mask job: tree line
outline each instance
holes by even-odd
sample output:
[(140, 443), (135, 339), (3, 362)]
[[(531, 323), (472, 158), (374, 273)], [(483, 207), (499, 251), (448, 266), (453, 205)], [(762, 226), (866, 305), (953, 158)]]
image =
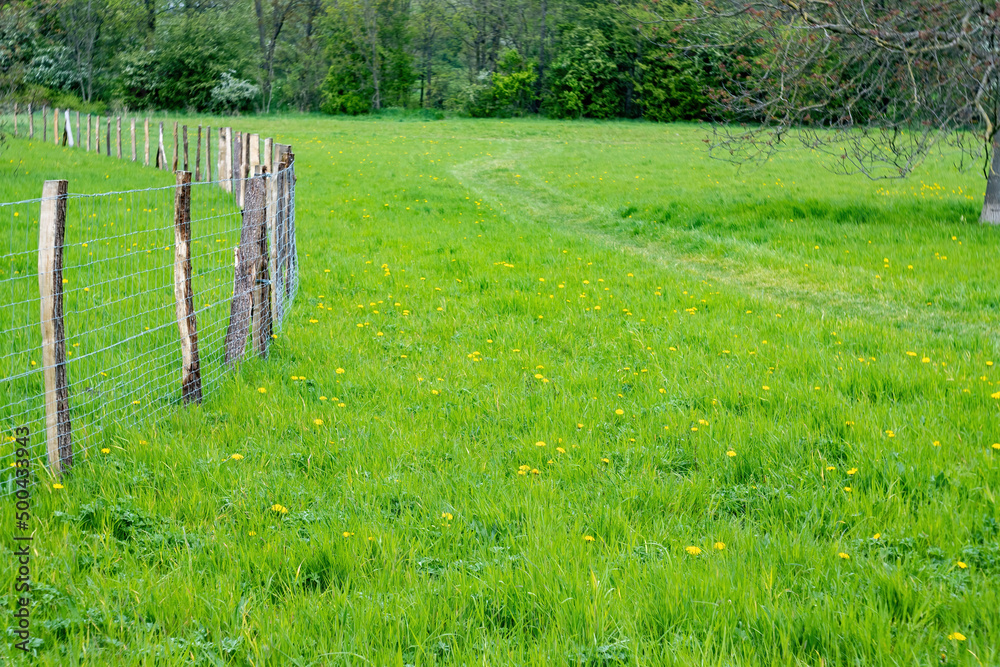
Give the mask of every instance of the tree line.
[(4, 4), (0, 12), (0, 94), (15, 101), (46, 102), (63, 107), (183, 110), (228, 113), (288, 110), (364, 114), (392, 107), (502, 117), (539, 113), (558, 118), (643, 118), (662, 121), (711, 118), (710, 90), (717, 87), (730, 57), (723, 48), (680, 53), (675, 47), (649, 39), (636, 15), (607, 0), (242, 0), (31, 0)]

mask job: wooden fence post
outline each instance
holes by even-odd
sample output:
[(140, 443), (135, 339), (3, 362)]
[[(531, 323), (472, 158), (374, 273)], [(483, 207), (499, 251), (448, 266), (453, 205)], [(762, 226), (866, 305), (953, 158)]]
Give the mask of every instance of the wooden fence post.
[(242, 132), (235, 132), (233, 138), (231, 161), (232, 161), (231, 171), (232, 175), (233, 187), (232, 191), (238, 204), (242, 207), (242, 182), (241, 178), (242, 164)]
[(155, 165), (157, 169), (167, 169), (163, 131), (163, 122), (159, 122), (159, 140), (156, 157)]
[(264, 147), (263, 164), (267, 167), (268, 173), (273, 174), (274, 170), (273, 157), (273, 144), (274, 146), (273, 138), (264, 138)]
[(69, 110), (64, 110), (64, 117), (63, 145), (70, 147), (75, 147), (76, 144), (72, 128), (72, 124)]
[(230, 178), (230, 174), (227, 167), (230, 163), (229, 155), (231, 128), (225, 127), (219, 129), (218, 138), (218, 154), (217, 177), (223, 190), (230, 192), (232, 184)]
[(262, 226), (260, 218), (263, 214), (263, 200), (264, 196), (262, 179), (248, 179), (247, 184), (247, 198), (242, 213), (242, 224), (240, 244), (234, 251), (235, 258), (234, 285), (230, 318), (225, 340), (225, 364), (231, 365), (243, 359), (251, 323), (252, 294), (260, 260), (260, 241), (258, 237)]
[(122, 147), (121, 117), (116, 117), (116, 158), (120, 160), (123, 154)]
[(38, 273), (40, 296), (40, 318), (42, 338), (42, 361), (45, 390), (46, 436), (48, 464), (56, 476), (72, 465), (72, 443), (65, 347), (65, 334), (63, 318), (63, 252), (68, 184), (65, 180), (45, 181), (39, 219)]
[(131, 161), (136, 163), (137, 159), (136, 132), (136, 123), (135, 118), (132, 118), (130, 124), (130, 131), (131, 153)]
[(92, 119), (91, 114), (87, 114), (87, 123), (86, 146), (86, 152), (91, 152), (92, 137), (91, 136), (92, 132), (91, 128), (92, 124)]
[(108, 117), (106, 121), (106, 131), (105, 140), (106, 156), (110, 157), (112, 154), (112, 141), (111, 128), (112, 126), (110, 117)]
[(32, 103), (28, 103), (28, 117), (29, 123), (28, 138), (30, 139), (34, 138), (34, 112)]
[(262, 164), (260, 156), (260, 139), (258, 134), (250, 134), (248, 140), (249, 146), (248, 165), (250, 174), (253, 174), (255, 167)]
[(285, 315), (285, 305), (284, 296), (286, 292), (285, 286), (288, 279), (288, 263), (287, 259), (288, 243), (288, 205), (286, 184), (290, 147), (282, 144), (276, 144), (277, 162), (277, 170), (275, 176), (275, 196), (276, 200), (275, 219), (275, 252), (274, 295), (274, 316), (280, 327)]
[(173, 165), (172, 167), (173, 171), (177, 171), (179, 164), (179, 125), (178, 121), (174, 121), (174, 132), (173, 136), (174, 140), (173, 159)]
[[(267, 165), (268, 175), (266, 182), (266, 193), (267, 203), (266, 222), (268, 242), (268, 274), (271, 279), (272, 283), (277, 280), (277, 242), (278, 202), (277, 175), (278, 165)], [(270, 309), (272, 320), (277, 322), (280, 327), (281, 319), (276, 299), (277, 291), (273, 285), (269, 290), (270, 300)], [(269, 138), (265, 140), (265, 159), (271, 161), (273, 152), (273, 139)]]
[(198, 347), (196, 318), (193, 300), (191, 254), (191, 222), (190, 215), (191, 193), (191, 173), (186, 171), (177, 171), (176, 176), (174, 228), (175, 234), (174, 285), (175, 306), (181, 341), (182, 368), (181, 373), (181, 387), (182, 399), (185, 404), (202, 401), (202, 388)]
[(188, 133), (188, 129), (187, 125), (182, 126), (183, 144), (183, 171), (189, 171), (189, 152)]
[(254, 176), (247, 194), (247, 203), (258, 205), (259, 209), (254, 216), (259, 228), (257, 235), (258, 239), (257, 258), (254, 274), (252, 301), (252, 325), (254, 349), (262, 359), (267, 357), (273, 332), (272, 311), (271, 307), (267, 212), (268, 192), (267, 183), (270, 179), (266, 167), (257, 164), (254, 169)]
[(206, 181), (212, 182), (213, 178), (212, 169), (211, 146), (211, 125), (206, 128), (206, 139), (205, 143), (206, 153)]
[(53, 119), (54, 145), (58, 146), (60, 144), (59, 121), (60, 110), (56, 106), (53, 113)]
[(47, 144), (47, 130), (48, 124), (47, 109), (47, 105), (43, 105), (42, 110), (42, 142)]
[(101, 118), (98, 113), (95, 120), (95, 150), (99, 155), (101, 151), (100, 147), (101, 125)]
[(144, 121), (144, 150), (143, 159), (144, 166), (149, 166), (149, 118), (147, 117)]
[(200, 124), (197, 131), (197, 141), (195, 153), (195, 164), (194, 179), (197, 183), (201, 181), (201, 156), (202, 134), (202, 126)]

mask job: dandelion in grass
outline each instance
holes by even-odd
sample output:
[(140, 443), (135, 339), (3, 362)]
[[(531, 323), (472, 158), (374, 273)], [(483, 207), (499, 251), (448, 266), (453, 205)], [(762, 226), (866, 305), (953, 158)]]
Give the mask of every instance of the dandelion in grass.
[(846, 486), (842, 488), (844, 489), (843, 490), (848, 493), (852, 492), (852, 488), (850, 486)]
[(953, 632), (948, 635), (946, 639), (953, 641), (966, 641), (966, 637), (962, 633), (958, 632)]
[(317, 418), (313, 420), (313, 423), (318, 426), (320, 426), (324, 423), (322, 419)]
[(54, 483), (52, 486), (53, 489), (63, 489), (64, 487), (62, 484), (58, 483)]
[(839, 554), (838, 552), (838, 557), (845, 560), (850, 560), (850, 556), (847, 553), (841, 552)]
[(623, 415), (624, 415), (624, 410), (619, 408), (615, 410), (615, 414), (620, 416)]
[(451, 513), (447, 512), (442, 512), (441, 517), (450, 523), (453, 519), (453, 515)]
[(856, 468), (852, 468), (847, 471), (847, 474), (852, 476), (856, 474), (858, 471), (858, 469)]
[(238, 461), (242, 460), (244, 457), (243, 455), (238, 453), (233, 453), (230, 458), (233, 460)]
[(534, 469), (533, 469), (529, 472), (533, 475), (540, 475), (540, 471), (536, 468)]
[(352, 532), (344, 531), (342, 534), (343, 537), (346, 538), (352, 537), (355, 534)]
[(558, 447), (557, 446), (556, 451), (561, 454), (565, 454), (566, 452), (566, 450), (562, 447)]
[(583, 538), (584, 541), (589, 543), (595, 541), (594, 537), (590, 535), (584, 535)]
[(108, 454), (111, 452), (110, 448), (103, 448), (99, 451), (104, 454)]
[(279, 514), (288, 514), (288, 509), (282, 505), (278, 504), (274, 504), (271, 508), (273, 511)]
[(692, 556), (696, 556), (701, 555), (702, 551), (699, 547), (695, 546), (688, 546), (684, 548), (688, 554)]
[(991, 447), (995, 450), (1000, 450), (1000, 443), (993, 443)]
[(543, 441), (537, 441), (535, 444), (536, 447), (545, 447), (546, 445), (547, 444)]
[(726, 546), (724, 542), (718, 541), (713, 544), (714, 548), (719, 551), (725, 550)]
[(879, 540), (881, 536), (881, 533), (875, 533), (872, 537), (873, 540)]
[(337, 368), (335, 372), (337, 373), (335, 374), (344, 374), (345, 372), (346, 371), (342, 368)]
[(735, 457), (736, 456), (736, 452), (733, 450), (728, 450), (726, 453), (727, 456), (731, 458)]

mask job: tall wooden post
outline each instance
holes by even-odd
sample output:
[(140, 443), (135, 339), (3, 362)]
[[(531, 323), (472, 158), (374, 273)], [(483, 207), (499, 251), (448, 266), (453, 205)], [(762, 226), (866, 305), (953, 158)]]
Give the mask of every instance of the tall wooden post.
[(173, 167), (172, 166), (173, 171), (177, 171), (179, 164), (179, 125), (178, 121), (174, 121), (174, 132)]
[(237, 131), (233, 135), (232, 153), (231, 157), (232, 161), (232, 172), (233, 193), (239, 206), (243, 207), (242, 189), (243, 191), (242, 168), (242, 158), (243, 144), (242, 133)]
[(68, 182), (64, 180), (45, 181), (39, 219), (38, 273), (40, 296), (40, 316), (42, 339), (42, 360), (45, 390), (46, 436), (48, 462), (53, 474), (58, 475), (72, 465), (72, 445), (63, 315), (63, 258)]
[(202, 388), (198, 347), (196, 318), (193, 300), (191, 254), (191, 224), (190, 215), (191, 193), (191, 173), (186, 171), (177, 171), (176, 176), (174, 230), (175, 234), (174, 283), (175, 306), (181, 341), (181, 355), (182, 359), (181, 380), (182, 399), (185, 404), (202, 401)]
[(183, 137), (183, 171), (189, 171), (189, 153), (188, 132), (188, 128), (185, 124), (182, 131)]
[(205, 143), (206, 153), (206, 176), (205, 180), (209, 182), (213, 181), (211, 150), (211, 139), (212, 129), (209, 125), (206, 129), (206, 139)]
[(149, 120), (148, 116), (144, 121), (144, 147), (143, 162), (144, 166), (149, 166)]
[(202, 180), (201, 175), (201, 156), (202, 134), (202, 126), (199, 124), (197, 132), (197, 141), (195, 153), (195, 163), (194, 180), (199, 183)]
[(252, 300), (252, 336), (254, 349), (260, 357), (267, 358), (273, 331), (270, 281), (268, 239), (268, 192), (267, 183), (270, 179), (266, 167), (258, 164), (254, 168), (254, 175), (247, 193), (246, 203), (260, 206), (253, 219), (260, 225), (257, 234), (258, 243), (256, 263), (254, 274)]
[(132, 118), (130, 122), (130, 133), (131, 155), (131, 161), (136, 163), (137, 159), (136, 132), (136, 123), (135, 118)]
[(86, 146), (86, 152), (91, 152), (92, 138), (92, 116), (88, 112), (87, 117), (87, 123)]
[(116, 117), (116, 158), (120, 160), (123, 155), (122, 146), (121, 117)]
[(101, 125), (101, 118), (98, 113), (95, 120), (95, 150), (99, 155), (101, 151), (100, 147)]
[(273, 159), (273, 147), (274, 145), (273, 138), (264, 138), (264, 149), (263, 164), (267, 167), (268, 173), (273, 174), (274, 170)]
[(219, 135), (218, 158), (218, 179), (223, 189), (228, 192), (232, 192), (231, 156), (230, 155), (232, 144), (232, 129), (228, 127), (220, 128)]
[(59, 123), (60, 110), (57, 106), (53, 113), (53, 127), (54, 137), (53, 141), (56, 146), (58, 146), (60, 142)]
[(28, 135), (29, 139), (34, 138), (34, 112), (32, 103), (28, 103), (28, 114), (29, 126)]
[(260, 234), (262, 226), (260, 218), (264, 209), (263, 203), (264, 196), (262, 179), (256, 178), (247, 180), (247, 196), (242, 213), (242, 226), (240, 244), (234, 251), (235, 261), (234, 284), (230, 318), (225, 339), (225, 364), (231, 365), (243, 359), (250, 329), (253, 297), (252, 293), (260, 262)]
[(260, 152), (260, 142), (259, 135), (250, 133), (248, 141), (249, 146), (248, 163), (248, 173), (253, 174), (256, 166), (261, 165)]
[(164, 141), (163, 126), (164, 126), (163, 122), (159, 122), (159, 139), (156, 157), (155, 165), (157, 169), (167, 169)]
[(48, 122), (47, 109), (47, 105), (43, 105), (42, 110), (42, 142), (47, 144), (47, 132)]
[(112, 154), (112, 138), (111, 134), (112, 122), (110, 116), (106, 120), (106, 129), (105, 140), (106, 156), (110, 157)]

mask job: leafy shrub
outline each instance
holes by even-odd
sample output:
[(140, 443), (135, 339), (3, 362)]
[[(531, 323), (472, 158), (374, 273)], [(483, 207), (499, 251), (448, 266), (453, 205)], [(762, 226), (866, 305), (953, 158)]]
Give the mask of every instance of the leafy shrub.
[(233, 72), (223, 72), (219, 83), (211, 89), (212, 106), (214, 110), (225, 113), (235, 113), (248, 110), (252, 107), (254, 101), (260, 93), (259, 87), (247, 81), (238, 79), (233, 76)]
[(560, 51), (551, 67), (552, 87), (549, 108), (551, 115), (562, 118), (575, 117), (610, 118), (618, 113), (621, 87), (617, 65), (610, 50), (610, 42), (599, 29), (586, 27), (575, 27), (563, 36)]
[(80, 82), (82, 78), (68, 48), (61, 46), (53, 46), (41, 50), (32, 59), (29, 64), (25, 79), (28, 83), (34, 83), (55, 90), (67, 90)]
[(474, 117), (508, 117), (522, 114), (529, 111), (534, 98), (533, 89), (537, 77), (535, 62), (522, 57), (516, 50), (508, 49), (501, 53), (493, 73), (480, 75), (481, 84), (470, 88), (467, 92), (469, 100), (467, 111)]

